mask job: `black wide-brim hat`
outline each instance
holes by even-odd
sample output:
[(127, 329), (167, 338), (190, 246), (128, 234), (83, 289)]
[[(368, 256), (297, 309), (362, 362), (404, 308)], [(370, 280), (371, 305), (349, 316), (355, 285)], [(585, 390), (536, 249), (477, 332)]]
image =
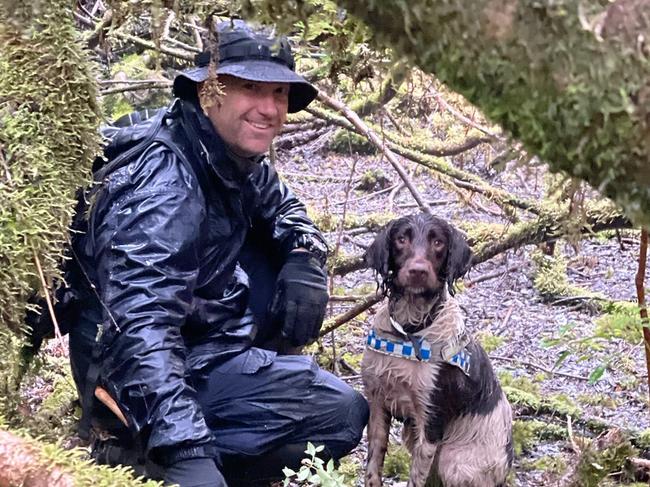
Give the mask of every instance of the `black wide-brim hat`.
[[(317, 96), (318, 90), (305, 79), (294, 71), (295, 65), (289, 44), (285, 37), (273, 38), (264, 27), (255, 29), (239, 19), (218, 23), (217, 28), (219, 39), (219, 57), (216, 74), (228, 75), (247, 80), (261, 82), (289, 83), (288, 112), (295, 113), (307, 107)], [(198, 55), (195, 61), (196, 67), (185, 70), (178, 74), (174, 81), (174, 94), (181, 98), (196, 97), (196, 83), (202, 82), (208, 79), (210, 52), (205, 52)]]

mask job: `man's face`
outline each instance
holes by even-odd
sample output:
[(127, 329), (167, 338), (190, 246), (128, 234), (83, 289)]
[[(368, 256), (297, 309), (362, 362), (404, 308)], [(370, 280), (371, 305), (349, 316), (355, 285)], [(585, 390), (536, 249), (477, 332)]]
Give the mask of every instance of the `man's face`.
[(208, 116), (219, 134), (235, 153), (241, 156), (248, 157), (261, 154), (268, 150), (273, 139), (279, 132), (286, 119), (288, 104), (289, 83), (262, 82), (250, 81), (223, 74), (219, 79), (223, 86), (225, 93), (219, 102), (212, 105), (208, 112)]

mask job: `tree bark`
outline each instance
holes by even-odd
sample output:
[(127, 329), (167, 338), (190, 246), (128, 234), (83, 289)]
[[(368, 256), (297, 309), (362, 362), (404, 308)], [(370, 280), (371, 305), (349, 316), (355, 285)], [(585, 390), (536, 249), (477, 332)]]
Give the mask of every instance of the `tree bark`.
[(650, 224), (650, 66), (644, 41), (650, 33), (650, 0), (618, 0), (614, 2), (574, 2), (507, 0), (419, 0), (415, 1), (393, 0), (337, 0), (339, 4), (369, 24), (375, 31), (377, 44), (391, 47), (462, 94), (528, 149), (550, 164), (551, 170), (562, 171), (588, 182), (621, 204), (630, 218), (637, 223)]
[(72, 477), (57, 467), (53, 467), (47, 459), (41, 457), (37, 448), (24, 439), (0, 429), (0, 487), (22, 486), (27, 487), (73, 487), (74, 483)]

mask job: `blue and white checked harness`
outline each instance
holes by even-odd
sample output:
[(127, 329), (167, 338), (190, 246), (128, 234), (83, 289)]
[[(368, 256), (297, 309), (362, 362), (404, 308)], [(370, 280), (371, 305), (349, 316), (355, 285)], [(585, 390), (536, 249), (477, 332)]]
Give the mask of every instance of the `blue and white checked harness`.
[(371, 329), (367, 338), (366, 344), (367, 348), (385, 354), (416, 361), (426, 361), (435, 363), (444, 362), (460, 368), (468, 377), (471, 364), (471, 355), (466, 346), (470, 340), (467, 335), (462, 335), (457, 343), (436, 343), (432, 345), (427, 342), (424, 338), (419, 338), (413, 335), (408, 335), (410, 341), (396, 340), (391, 340), (378, 336), (373, 328)]

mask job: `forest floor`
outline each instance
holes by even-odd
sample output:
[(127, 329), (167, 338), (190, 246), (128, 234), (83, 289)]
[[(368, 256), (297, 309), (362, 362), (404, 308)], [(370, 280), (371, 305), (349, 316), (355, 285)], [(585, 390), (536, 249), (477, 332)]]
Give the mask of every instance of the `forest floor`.
[[(537, 267), (530, 256), (537, 246), (527, 246), (506, 252), (471, 269), (458, 296), (467, 316), (467, 326), (483, 343), (502, 382), (525, 384), (540, 397), (556, 399), (572, 407), (584, 422), (558, 414), (536, 415), (515, 406), (515, 419), (524, 420), (538, 419), (569, 432), (569, 438), (543, 440), (543, 432), (526, 439), (526, 433), (516, 433), (519, 442), (512, 485), (527, 487), (556, 485), (567, 466), (576, 461), (575, 446), (582, 436), (595, 437), (584, 424), (589, 418), (636, 435), (649, 427), (647, 375), (640, 328), (629, 323), (636, 319), (605, 312), (603, 302), (622, 301), (634, 304), (636, 300), (635, 280), (639, 249), (639, 231), (628, 230), (619, 238), (612, 232), (594, 236), (576, 243), (558, 242), (554, 253), (566, 259), (568, 284), (602, 295), (603, 300), (592, 300), (580, 295), (569, 298), (543, 296), (533, 284)], [(390, 212), (400, 216), (418, 211), (408, 190), (404, 188), (396, 194), (381, 189), (393, 187), (402, 181), (386, 159), (378, 155), (337, 154), (328, 150), (327, 135), (317, 141), (279, 156), (278, 171), (299, 196), (316, 212), (361, 221), (367, 216)], [(507, 222), (498, 213), (498, 207), (484, 204), (469, 205), (437, 180), (428, 169), (411, 167), (411, 175), (423, 197), (430, 202), (436, 215), (456, 223)], [(321, 351), (340, 358), (336, 372), (360, 390), (359, 361), (373, 314), (372, 309), (334, 332), (334, 348), (331, 336), (325, 337)], [(474, 161), (463, 160), (464, 169), (479, 175), (495, 186), (527, 198), (540, 199), (543, 194), (545, 167), (529, 168), (511, 164), (499, 172), (486, 167), (483, 156)], [(335, 294), (359, 295), (375, 291), (375, 281), (369, 270), (335, 278)], [(348, 255), (361, 255), (375, 234), (361, 231), (329, 232), (327, 236), (332, 249), (340, 239), (342, 250)], [(378, 171), (386, 175), (386, 181), (369, 190), (354, 189), (365, 176)], [(352, 472), (363, 464), (366, 452), (366, 435), (352, 458)], [(399, 424), (394, 422), (390, 442), (400, 443)], [(400, 475), (385, 480), (389, 484), (406, 480), (403, 468)], [(332, 316), (346, 310), (346, 303), (335, 303)], [(618, 485), (617, 475), (610, 475), (607, 485)]]
[[(613, 315), (602, 304), (609, 301), (636, 302), (635, 281), (639, 248), (639, 231), (628, 230), (618, 240), (613, 232), (594, 236), (576, 243), (558, 242), (554, 254), (566, 258), (568, 283), (601, 295), (604, 301), (580, 296), (569, 298), (544, 296), (533, 284), (537, 269), (532, 256), (537, 247), (526, 246), (506, 252), (470, 269), (457, 296), (467, 316), (467, 325), (485, 346), (502, 383), (523, 388), (549, 404), (560, 403), (566, 406), (555, 412), (537, 412), (515, 405), (515, 442), (517, 449), (511, 487), (558, 486), (564, 472), (576, 460), (583, 437), (594, 438), (589, 419), (637, 435), (649, 427), (647, 374), (640, 332), (625, 315)], [(385, 214), (404, 215), (419, 211), (407, 189), (394, 190), (402, 181), (385, 158), (378, 155), (341, 154), (328, 149), (332, 134), (328, 132), (310, 143), (278, 154), (277, 171), (318, 218), (354, 220), (360, 222)], [(407, 168), (422, 195), (431, 203), (435, 214), (466, 228), (487, 223), (507, 223), (497, 207), (489, 202), (463, 198), (440, 182), (427, 168), (412, 165)], [(319, 346), (310, 348), (322, 366), (331, 368), (349, 383), (362, 392), (359, 363), (374, 311), (370, 309), (324, 338)], [(473, 158), (464, 157), (453, 160), (494, 186), (530, 199), (542, 199), (546, 168), (506, 165), (506, 170), (496, 171), (486, 166), (486, 151)], [(366, 270), (334, 278), (334, 295), (355, 296), (371, 294), (377, 289), (373, 274)], [(333, 250), (339, 240), (342, 253), (360, 256), (375, 236), (373, 232), (360, 228), (342, 232), (332, 231), (325, 234)], [(39, 379), (25, 391), (25, 415), (34, 414), (45, 396), (57, 389), (57, 374)], [(67, 446), (79, 445), (79, 440), (70, 435), (74, 425), (74, 411), (65, 408), (49, 413), (48, 423), (59, 422), (53, 432)], [(394, 486), (407, 480), (408, 462), (399, 448), (389, 450), (385, 483)], [(341, 464), (352, 485), (361, 485), (367, 447), (365, 434), (360, 446)], [(49, 369), (63, 371), (67, 366), (66, 349), (52, 341), (45, 349), (57, 365)], [(333, 301), (330, 316), (337, 315), (353, 306), (353, 302)], [(400, 444), (400, 423), (393, 422), (391, 443)], [(68, 372), (63, 397), (75, 397)], [(608, 485), (622, 485), (617, 474), (608, 476)], [(550, 428), (525, 428), (536, 419)], [(573, 412), (568, 419), (566, 409)]]

